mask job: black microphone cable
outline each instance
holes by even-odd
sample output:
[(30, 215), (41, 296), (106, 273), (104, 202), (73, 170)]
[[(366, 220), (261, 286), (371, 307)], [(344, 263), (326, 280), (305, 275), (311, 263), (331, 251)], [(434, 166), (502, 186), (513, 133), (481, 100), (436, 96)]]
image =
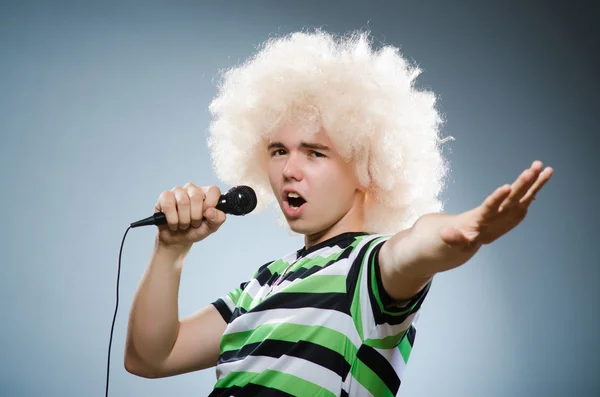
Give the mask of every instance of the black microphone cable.
[[(229, 214), (236, 215), (245, 215), (254, 210), (257, 204), (257, 198), (254, 191), (250, 187), (241, 185), (234, 187), (220, 197), (216, 208)], [(110, 334), (108, 350), (105, 397), (108, 397), (109, 383), (110, 361), (112, 342), (119, 301), (119, 287), (121, 267), (121, 260), (124, 242), (129, 229), (141, 226), (156, 225), (163, 225), (167, 223), (165, 213), (158, 212), (149, 217), (130, 224), (125, 233), (122, 240), (118, 260), (118, 268), (116, 286), (116, 300)]]
[(111, 349), (114, 330), (115, 323), (118, 309), (119, 299), (119, 286), (121, 267), (121, 259), (123, 247), (126, 236), (128, 232), (132, 227), (131, 224), (127, 229), (123, 237), (119, 253), (118, 262), (118, 268), (116, 286), (116, 300), (115, 309), (114, 313), (111, 327), (109, 343), (108, 348), (107, 369), (106, 376), (106, 386), (105, 397), (108, 397), (109, 383), (110, 361)]

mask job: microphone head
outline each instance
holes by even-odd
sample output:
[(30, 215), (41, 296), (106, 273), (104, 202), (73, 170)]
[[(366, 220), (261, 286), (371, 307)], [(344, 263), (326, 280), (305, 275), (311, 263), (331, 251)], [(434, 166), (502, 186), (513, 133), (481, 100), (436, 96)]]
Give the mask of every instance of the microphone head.
[(256, 208), (257, 202), (257, 198), (253, 189), (248, 186), (240, 185), (242, 186), (236, 186), (230, 189), (225, 195), (228, 207), (226, 212), (235, 215), (245, 215), (251, 212)]

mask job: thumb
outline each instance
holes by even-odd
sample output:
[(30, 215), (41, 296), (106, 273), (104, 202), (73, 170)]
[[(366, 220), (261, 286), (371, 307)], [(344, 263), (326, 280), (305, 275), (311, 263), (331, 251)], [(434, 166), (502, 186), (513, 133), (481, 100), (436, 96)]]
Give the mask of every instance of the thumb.
[(453, 226), (448, 226), (440, 230), (440, 238), (447, 244), (451, 246), (463, 246), (467, 245), (472, 241), (468, 238), (457, 228)]
[(226, 217), (225, 213), (212, 207), (205, 210), (203, 215), (205, 219), (204, 223), (208, 229), (212, 232), (216, 231), (221, 225), (225, 221)]

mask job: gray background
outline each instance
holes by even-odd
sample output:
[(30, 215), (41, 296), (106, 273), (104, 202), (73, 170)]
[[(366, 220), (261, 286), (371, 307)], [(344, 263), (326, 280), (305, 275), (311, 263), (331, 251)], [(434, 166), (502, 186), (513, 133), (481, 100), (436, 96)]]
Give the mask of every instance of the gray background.
[[(368, 27), (378, 41), (396, 45), (425, 70), (418, 83), (439, 93), (447, 121), (443, 134), (456, 137), (445, 152), (452, 164), (451, 178), (443, 196), (449, 214), (472, 208), (496, 187), (511, 181), (536, 158), (555, 168), (555, 175), (539, 196), (524, 223), (508, 235), (484, 248), (464, 267), (438, 275), (423, 309), (416, 343), (401, 390), (403, 396), (591, 396), (600, 394), (599, 303), (599, 268), (596, 160), (599, 106), (597, 13), (589, 3), (429, 2), (358, 3), (325, 1), (279, 2), (133, 2), (26, 2), (2, 3), (0, 10), (0, 162), (2, 215), (0, 285), (1, 335), (0, 396), (91, 396), (104, 394), (107, 348), (114, 307), (119, 247), (128, 223), (150, 215), (159, 193), (189, 182), (221, 185), (212, 173), (204, 139), (209, 121), (207, 107), (214, 94), (217, 72), (244, 59), (269, 36), (317, 26), (338, 33)], [(194, 247), (183, 274), (179, 314), (189, 314), (239, 284), (264, 262), (302, 246), (303, 240), (278, 228), (274, 211), (242, 218), (230, 217), (219, 233)], [(119, 308), (112, 351), (110, 396), (199, 396), (208, 394), (215, 379), (213, 370), (151, 381), (128, 374), (121, 363), (130, 302), (152, 250), (155, 227), (130, 230), (123, 249)]]

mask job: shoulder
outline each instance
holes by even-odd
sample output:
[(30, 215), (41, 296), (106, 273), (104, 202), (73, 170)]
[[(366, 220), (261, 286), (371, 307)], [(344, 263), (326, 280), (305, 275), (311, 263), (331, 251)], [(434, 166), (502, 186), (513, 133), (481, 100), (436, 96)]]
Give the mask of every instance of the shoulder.
[(374, 251), (378, 251), (382, 247), (384, 243), (393, 236), (386, 234), (365, 234), (365, 235), (356, 237), (352, 245), (352, 258), (355, 260), (361, 260), (368, 256)]

